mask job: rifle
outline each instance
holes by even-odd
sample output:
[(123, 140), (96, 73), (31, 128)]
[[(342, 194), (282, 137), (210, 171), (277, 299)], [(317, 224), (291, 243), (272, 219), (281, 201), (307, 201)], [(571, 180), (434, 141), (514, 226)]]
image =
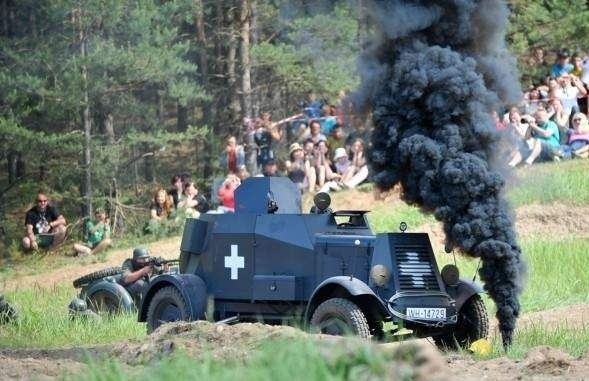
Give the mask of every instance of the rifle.
[(154, 268), (154, 273), (158, 274), (162, 274), (164, 271), (165, 266), (169, 264), (179, 264), (180, 259), (166, 259), (162, 257), (150, 257), (147, 261), (146, 265), (155, 267)]

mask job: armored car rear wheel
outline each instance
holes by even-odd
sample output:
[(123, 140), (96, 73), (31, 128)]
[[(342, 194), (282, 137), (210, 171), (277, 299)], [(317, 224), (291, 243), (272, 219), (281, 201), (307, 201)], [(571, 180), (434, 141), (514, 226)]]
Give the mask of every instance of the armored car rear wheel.
[(147, 311), (147, 327), (148, 333), (152, 332), (164, 323), (184, 320), (185, 321), (189, 320), (190, 315), (187, 304), (180, 292), (174, 286), (167, 286), (157, 291), (157, 293), (152, 298)]
[(458, 320), (452, 331), (439, 336), (434, 336), (434, 341), (439, 348), (445, 350), (456, 350), (460, 348), (466, 349), (474, 341), (487, 337), (488, 333), (488, 318), (484, 303), (479, 295), (474, 295), (467, 300), (463, 305), (458, 314)]
[(356, 304), (349, 300), (341, 298), (332, 298), (320, 304), (313, 314), (310, 324), (312, 331), (331, 335), (342, 336), (348, 334), (353, 334), (363, 338), (371, 338), (370, 328), (365, 315), (362, 311)]
[(86, 303), (91, 310), (97, 313), (102, 313), (115, 314), (121, 312), (121, 297), (112, 293), (112, 292), (105, 290), (100, 290), (87, 297)]

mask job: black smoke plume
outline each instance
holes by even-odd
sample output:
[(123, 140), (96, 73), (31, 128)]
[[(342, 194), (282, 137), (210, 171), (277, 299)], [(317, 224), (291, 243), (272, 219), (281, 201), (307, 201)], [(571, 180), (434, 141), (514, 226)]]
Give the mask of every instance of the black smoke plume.
[(498, 151), (498, 137), (490, 112), (508, 104), (518, 103), (521, 93), (514, 61), (507, 51), (504, 41), (508, 10), (502, 0), (462, 0), (416, 1), (376, 1), (368, 2), (368, 10), (374, 29), (374, 36), (360, 60), (362, 84), (355, 103), (371, 108), (374, 127), (370, 159), (374, 180), (381, 188), (387, 189), (398, 183), (402, 186), (404, 200), (434, 214), (443, 223), (447, 243), (467, 254), (482, 259), (480, 274), (486, 290), (497, 305), (497, 316), (504, 345), (510, 345), (520, 309), (519, 299), (525, 275), (525, 265), (515, 234), (510, 209), (502, 195), (504, 180), (499, 171), (501, 167), (492, 160)]

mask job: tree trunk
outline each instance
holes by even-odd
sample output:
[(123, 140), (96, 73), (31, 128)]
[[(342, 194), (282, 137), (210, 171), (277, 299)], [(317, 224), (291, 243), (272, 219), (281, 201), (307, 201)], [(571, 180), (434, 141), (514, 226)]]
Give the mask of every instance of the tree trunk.
[(235, 7), (231, 6), (226, 13), (227, 17), (226, 19), (228, 38), (228, 46), (226, 62), (227, 62), (227, 90), (228, 88), (227, 96), (228, 112), (223, 115), (225, 119), (221, 121), (221, 125), (225, 127), (223, 131), (219, 131), (219, 135), (225, 135), (228, 133), (235, 134), (235, 126), (239, 118), (239, 111), (240, 103), (237, 88), (236, 60), (238, 45), (238, 38), (237, 38), (239, 31), (238, 26), (236, 26)]
[[(257, 5), (257, 0), (250, 0), (251, 20), (251, 24), (250, 28), (251, 34), (251, 46), (255, 46), (259, 40), (258, 18)], [(252, 93), (252, 116), (257, 119), (260, 115), (260, 99), (259, 95), (257, 91), (253, 90)], [(257, 84), (257, 72), (255, 66), (251, 68), (251, 83)]]
[(113, 116), (111, 112), (107, 112), (104, 116), (104, 132), (106, 136), (107, 143), (112, 146), (115, 142), (114, 124), (114, 120)]
[(240, 21), (241, 25), (240, 32), (240, 52), (241, 78), (241, 102), (242, 118), (248, 117), (252, 117), (252, 104), (251, 81), (250, 43), (250, 17), (251, 15), (248, 0), (240, 0)]
[[(82, 117), (84, 129), (84, 162), (83, 166), (84, 170), (84, 177), (82, 187), (82, 197), (84, 201), (83, 208), (83, 215), (88, 217), (92, 215), (92, 208), (91, 159), (91, 127), (90, 110), (88, 88), (88, 73), (86, 65), (82, 64), (81, 68), (82, 90)], [(78, 31), (78, 41), (80, 48), (80, 57), (84, 60), (87, 54), (86, 47), (86, 34), (83, 26), (82, 17), (82, 8), (74, 10), (73, 15)]]
[(182, 106), (178, 101), (177, 106), (177, 123), (176, 127), (178, 132), (184, 132), (187, 130), (188, 122), (188, 109), (186, 106)]
[[(204, 5), (202, 0), (194, 0), (195, 10), (195, 22), (196, 44), (199, 48), (198, 55), (198, 73), (200, 82), (203, 88), (207, 91), (209, 90), (208, 86), (209, 82), (210, 65), (208, 59), (208, 46), (206, 34), (204, 15)], [(198, 139), (195, 143), (196, 151), (196, 162), (202, 168), (196, 168), (196, 170), (202, 169), (202, 174), (205, 179), (211, 171), (207, 158), (203, 158), (202, 153), (212, 149), (208, 138), (203, 141)], [(203, 122), (211, 129), (213, 125), (213, 116), (214, 108), (210, 100), (203, 100), (201, 104), (202, 116)]]

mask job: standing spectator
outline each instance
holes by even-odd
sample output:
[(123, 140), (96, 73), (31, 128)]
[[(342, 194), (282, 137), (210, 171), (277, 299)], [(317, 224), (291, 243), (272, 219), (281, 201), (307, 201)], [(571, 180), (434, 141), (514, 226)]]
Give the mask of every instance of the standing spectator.
[(219, 189), (218, 193), (218, 197), (221, 202), (222, 207), (223, 211), (227, 211), (232, 212), (235, 210), (235, 206), (234, 193), (236, 188), (241, 184), (241, 180), (234, 174), (229, 174), (224, 181)]
[(573, 69), (573, 65), (569, 62), (570, 58), (568, 50), (561, 50), (557, 55), (557, 62), (552, 66), (551, 71), (551, 76), (555, 78), (559, 77), (563, 74), (569, 74)]
[(269, 113), (263, 113), (261, 118), (256, 123), (256, 129), (254, 133), (254, 140), (257, 146), (257, 162), (258, 168), (263, 166), (269, 160), (275, 160), (275, 153), (272, 147), (274, 141), (279, 141), (282, 137), (282, 130), (279, 125), (271, 122)]
[(303, 108), (303, 114), (308, 118), (316, 118), (320, 117), (321, 111), (324, 103), (320, 100), (317, 100), (314, 91), (308, 91), (305, 98), (301, 103), (301, 107)]
[(49, 204), (49, 200), (45, 193), (41, 191), (37, 193), (36, 206), (32, 208), (26, 213), (25, 222), (26, 235), (22, 241), (22, 245), (25, 251), (36, 250), (40, 247), (51, 249), (55, 248), (65, 240), (66, 230), (66, 220), (56, 207)]
[(152, 220), (159, 221), (167, 219), (171, 213), (173, 207), (173, 203), (171, 199), (168, 195), (165, 189), (159, 187), (154, 194), (152, 202), (150, 206), (150, 217)]
[(93, 255), (108, 248), (112, 242), (110, 236), (110, 225), (106, 213), (104, 209), (98, 208), (95, 212), (95, 219), (88, 219), (85, 224), (86, 234), (86, 239), (85, 243), (74, 243), (74, 249), (78, 255)]
[(573, 68), (570, 73), (571, 74), (579, 78), (582, 78), (583, 74), (583, 59), (579, 54), (575, 53), (572, 58), (572, 62)]
[(226, 142), (224, 151), (221, 160), (222, 164), (226, 169), (229, 173), (236, 174), (238, 170), (238, 167), (245, 164), (245, 154), (244, 149), (242, 145), (238, 145), (235, 135), (230, 135), (226, 137), (225, 143)]
[(556, 96), (561, 102), (565, 112), (568, 116), (579, 111), (577, 99), (586, 96), (587, 92), (583, 84), (578, 77), (568, 74), (564, 74), (559, 77), (559, 87), (556, 91)]
[(289, 154), (289, 160), (286, 161), (287, 176), (296, 184), (301, 193), (308, 191), (312, 191), (315, 189), (316, 175), (315, 169), (305, 157), (305, 153), (299, 143), (294, 143), (290, 145)]

